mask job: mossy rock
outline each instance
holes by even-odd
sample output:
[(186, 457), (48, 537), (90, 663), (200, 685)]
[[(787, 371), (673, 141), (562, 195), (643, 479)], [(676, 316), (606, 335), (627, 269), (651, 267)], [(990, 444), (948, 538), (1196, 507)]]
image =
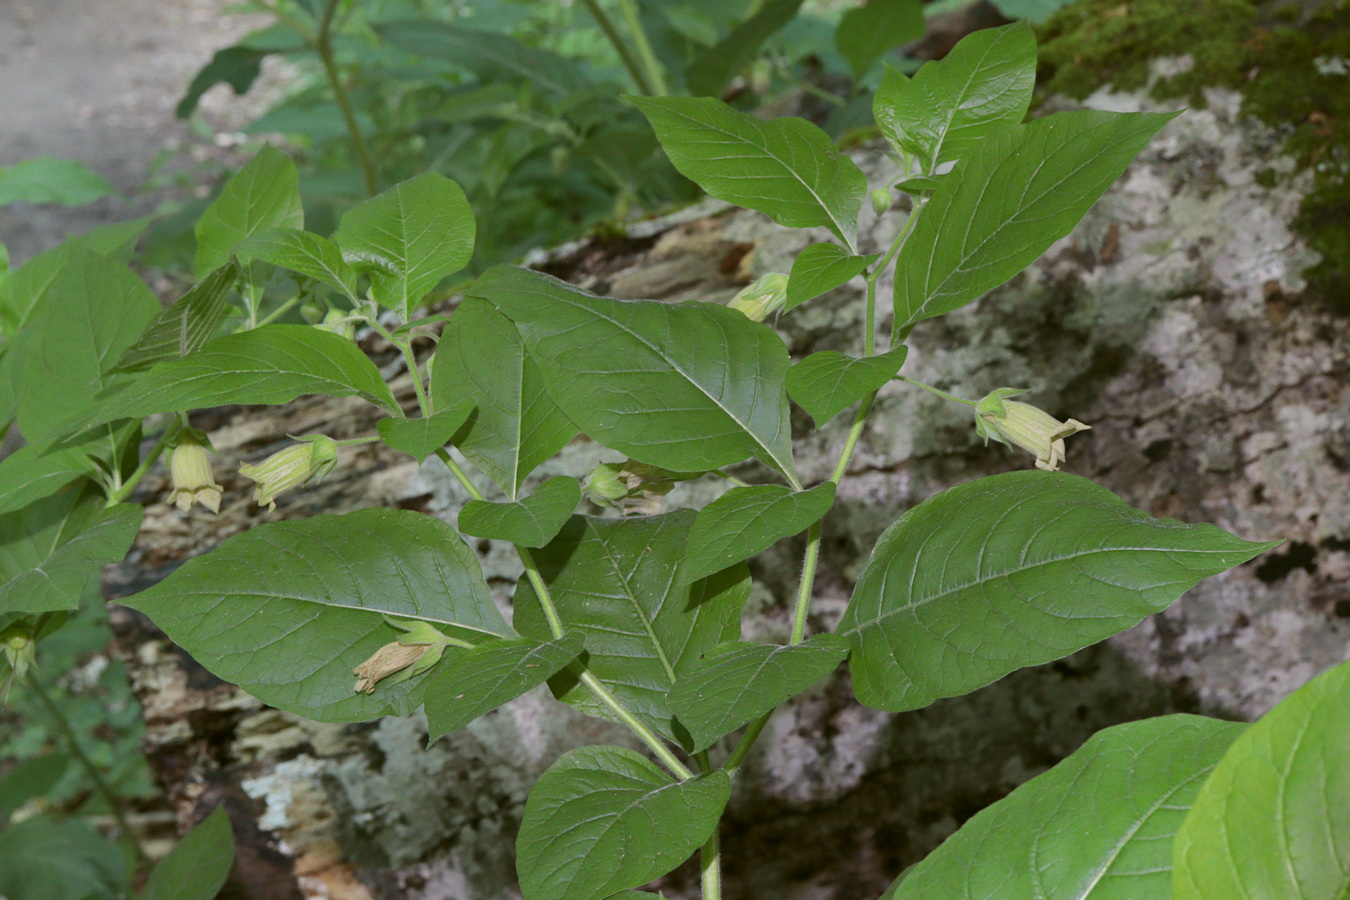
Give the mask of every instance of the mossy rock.
[[(1350, 314), (1350, 297), (1340, 288), (1350, 281), (1350, 0), (1079, 0), (1061, 10), (1040, 28), (1040, 82), (1048, 91), (1081, 99), (1106, 84), (1119, 91), (1147, 90), (1157, 99), (1178, 99), (1198, 108), (1205, 106), (1204, 88), (1229, 87), (1243, 95), (1242, 112), (1273, 128), (1283, 141), (1283, 151), (1296, 162), (1296, 172), (1312, 172), (1314, 185), (1306, 195), (1294, 225), (1323, 260), (1305, 273), (1308, 296)], [(1156, 58), (1190, 56), (1193, 66), (1171, 77), (1152, 77), (1150, 63)], [(1262, 183), (1273, 185), (1276, 170), (1270, 169)]]

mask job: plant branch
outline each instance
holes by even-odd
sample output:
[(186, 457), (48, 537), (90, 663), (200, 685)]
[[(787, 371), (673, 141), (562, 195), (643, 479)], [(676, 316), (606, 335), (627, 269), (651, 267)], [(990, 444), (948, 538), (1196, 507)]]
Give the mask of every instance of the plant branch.
[(978, 402), (961, 398), (914, 379), (898, 374), (891, 379), (919, 387), (936, 395), (953, 402), (969, 406), (977, 406)]
[(641, 24), (635, 0), (617, 0), (621, 12), (629, 29), (639, 57), (644, 67), (655, 96), (667, 96), (669, 92), (660, 63), (656, 58), (644, 29)]
[(361, 169), (367, 196), (374, 196), (379, 190), (377, 171), (364, 137), (361, 131), (337, 66), (332, 43), (332, 22), (339, 0), (328, 0), (319, 24), (319, 29), (313, 40), (313, 47), (320, 59), (348, 132), (351, 143)]
[(110, 492), (105, 503), (105, 508), (111, 507), (126, 500), (149, 469), (162, 453), (169, 443), (184, 427), (183, 415), (176, 415), (163, 432), (149, 453), (132, 474), (118, 487)]
[(608, 14), (601, 8), (597, 0), (581, 0), (582, 4), (595, 20), (609, 42), (619, 55), (624, 66), (628, 71), (640, 93), (647, 96), (653, 96), (654, 90), (638, 59), (633, 55), (627, 43)]

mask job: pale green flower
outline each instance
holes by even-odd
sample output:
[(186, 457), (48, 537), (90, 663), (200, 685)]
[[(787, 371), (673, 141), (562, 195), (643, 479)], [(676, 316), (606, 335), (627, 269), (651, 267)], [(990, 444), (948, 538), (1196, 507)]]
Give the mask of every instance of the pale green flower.
[(325, 476), (336, 464), (338, 448), (336, 442), (323, 435), (301, 438), (301, 442), (285, 448), (257, 464), (245, 464), (240, 467), (240, 473), (255, 482), (254, 499), (260, 505), (267, 505), (271, 511), (275, 509), (275, 498), (284, 492)]
[(169, 453), (168, 467), (170, 471), (172, 488), (170, 499), (183, 512), (189, 511), (194, 503), (199, 503), (214, 513), (218, 514), (223, 490), (214, 480), (208, 455), (210, 445), (203, 434), (195, 429), (183, 429)]
[(771, 314), (783, 308), (787, 297), (788, 276), (780, 273), (768, 273), (740, 291), (728, 305), (732, 308), (738, 310), (754, 321), (762, 321)]
[(1007, 445), (1019, 447), (1033, 454), (1038, 468), (1048, 471), (1056, 471), (1065, 458), (1065, 438), (1081, 431), (1090, 430), (1090, 426), (1071, 418), (1062, 422), (1040, 409), (1025, 403), (1006, 399), (1026, 392), (1015, 388), (1000, 388), (985, 396), (976, 406), (976, 430), (987, 442), (991, 437)]

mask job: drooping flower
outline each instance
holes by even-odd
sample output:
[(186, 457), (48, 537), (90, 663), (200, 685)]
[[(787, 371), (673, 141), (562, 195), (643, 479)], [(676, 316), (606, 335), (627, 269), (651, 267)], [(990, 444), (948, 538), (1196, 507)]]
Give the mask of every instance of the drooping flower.
[(754, 321), (761, 322), (771, 314), (783, 308), (787, 296), (788, 276), (781, 273), (767, 273), (740, 291), (728, 305), (732, 308), (738, 310)]
[(171, 479), (171, 489), (170, 500), (183, 512), (189, 511), (194, 503), (199, 503), (214, 513), (218, 514), (223, 490), (214, 480), (208, 453), (212, 452), (209, 440), (197, 429), (185, 428), (178, 436), (174, 445), (169, 451), (168, 463)]
[(428, 623), (421, 621), (409, 624), (385, 617), (387, 622), (405, 633), (395, 641), (386, 644), (351, 671), (358, 677), (353, 689), (355, 693), (372, 693), (380, 682), (389, 679), (391, 684), (406, 680), (431, 668), (440, 660), (446, 647), (452, 643), (450, 638)]
[(1035, 455), (1037, 468), (1048, 471), (1056, 471), (1065, 458), (1065, 438), (1092, 427), (1071, 418), (1062, 422), (1035, 406), (1007, 399), (1027, 392), (1016, 388), (1000, 388), (985, 396), (976, 406), (976, 430), (986, 442), (991, 438), (1007, 445), (1019, 447)]
[(254, 499), (260, 505), (267, 505), (270, 510), (275, 510), (275, 498), (283, 492), (323, 477), (336, 465), (338, 449), (336, 442), (322, 434), (298, 439), (299, 442), (283, 449), (257, 464), (245, 464), (240, 467), (240, 473), (255, 482)]

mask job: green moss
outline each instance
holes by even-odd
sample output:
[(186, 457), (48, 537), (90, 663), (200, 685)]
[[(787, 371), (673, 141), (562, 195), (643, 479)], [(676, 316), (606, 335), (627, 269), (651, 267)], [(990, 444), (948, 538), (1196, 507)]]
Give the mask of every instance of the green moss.
[[(1313, 172), (1313, 188), (1305, 197), (1294, 225), (1323, 260), (1305, 273), (1310, 297), (1350, 311), (1350, 296), (1340, 287), (1350, 282), (1350, 74), (1350, 0), (1209, 0), (1080, 0), (1057, 13), (1041, 29), (1041, 82), (1049, 92), (1083, 98), (1104, 84), (1125, 92), (1147, 87), (1158, 99), (1179, 99), (1202, 108), (1205, 87), (1231, 87), (1243, 95), (1242, 111), (1276, 130), (1283, 140), (1283, 150), (1298, 164), (1294, 173)], [(1150, 82), (1150, 62), (1157, 57), (1189, 55), (1195, 64), (1186, 72)], [(1274, 170), (1262, 170), (1257, 179), (1262, 186), (1273, 184)]]

